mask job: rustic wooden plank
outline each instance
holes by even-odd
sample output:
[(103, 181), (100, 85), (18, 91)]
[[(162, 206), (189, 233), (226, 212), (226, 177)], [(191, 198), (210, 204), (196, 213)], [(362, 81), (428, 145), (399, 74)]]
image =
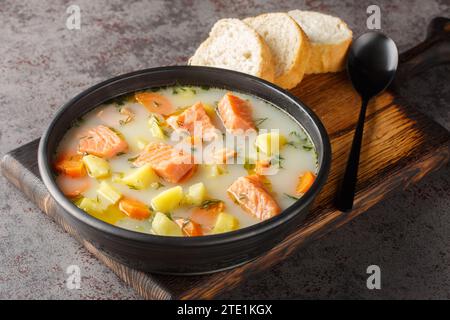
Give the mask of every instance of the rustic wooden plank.
[(444, 129), (414, 109), (407, 106), (404, 101), (392, 92), (386, 92), (372, 101), (368, 108), (354, 209), (351, 213), (345, 214), (334, 209), (332, 202), (339, 180), (342, 175), (350, 147), (357, 116), (355, 109), (359, 104), (359, 98), (354, 92), (343, 73), (308, 76), (299, 87), (294, 89), (293, 93), (310, 106), (322, 120), (330, 136), (332, 147), (332, 165), (329, 178), (323, 190), (317, 198), (310, 213), (302, 226), (267, 254), (243, 266), (211, 275), (185, 277), (173, 276), (153, 275), (134, 270), (116, 262), (82, 238), (63, 219), (60, 208), (49, 195), (39, 176), (36, 157), (38, 141), (34, 141), (7, 154), (2, 161), (3, 174), (54, 220), (82, 244), (96, 257), (145, 298), (151, 299), (194, 298), (211, 298), (237, 285), (253, 274), (267, 269), (286, 258), (294, 251), (307, 243), (320, 237), (349, 221), (395, 191), (416, 182), (429, 173), (447, 162), (450, 156), (449, 133)]
[(140, 271), (132, 269), (117, 262), (101, 251), (96, 248), (88, 241), (82, 238), (76, 230), (72, 228), (65, 221), (61, 213), (62, 208), (60, 208), (50, 195), (40, 179), (37, 163), (37, 151), (39, 140), (35, 140), (5, 155), (2, 160), (1, 165), (2, 173), (9, 181), (26, 195), (31, 200), (45, 213), (88, 250), (92, 254), (109, 268), (120, 278), (126, 283), (133, 287), (141, 296), (147, 299), (172, 299), (172, 294), (165, 287), (164, 285), (150, 275)]

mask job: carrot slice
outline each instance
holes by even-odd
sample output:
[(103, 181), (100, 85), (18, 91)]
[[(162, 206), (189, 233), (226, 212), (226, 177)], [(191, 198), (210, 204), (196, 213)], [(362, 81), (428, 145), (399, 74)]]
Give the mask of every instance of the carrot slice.
[(200, 236), (204, 234), (200, 225), (188, 219), (184, 219), (182, 218), (180, 219), (176, 219), (175, 221), (180, 227), (185, 235), (192, 237), (193, 236)]
[(175, 108), (169, 100), (169, 99), (162, 95), (157, 93), (151, 92), (142, 92), (137, 94), (136, 92), (135, 97), (138, 102), (147, 108), (149, 112), (157, 113), (163, 115), (167, 115), (172, 114), (175, 110)]
[(89, 177), (75, 178), (65, 175), (61, 175), (56, 178), (56, 182), (58, 186), (65, 196), (70, 198), (74, 198), (78, 197), (90, 187), (91, 183)]
[(193, 208), (191, 215), (191, 220), (197, 223), (202, 225), (207, 228), (213, 228), (216, 221), (218, 214), (223, 211), (225, 206), (222, 201), (208, 201), (210, 202), (205, 202), (205, 204), (199, 207)]
[(148, 206), (144, 203), (140, 201), (134, 199), (128, 198), (124, 198), (119, 201), (119, 209), (124, 213), (130, 217), (135, 219), (142, 220), (147, 218), (150, 216), (151, 212)]
[(296, 193), (299, 195), (306, 193), (309, 189), (313, 183), (315, 179), (315, 175), (310, 171), (306, 171), (304, 174), (299, 177), (299, 180), (296, 189)]
[(74, 178), (77, 178), (86, 176), (86, 170), (82, 161), (82, 155), (61, 155), (55, 164), (55, 168), (58, 173), (61, 173)]

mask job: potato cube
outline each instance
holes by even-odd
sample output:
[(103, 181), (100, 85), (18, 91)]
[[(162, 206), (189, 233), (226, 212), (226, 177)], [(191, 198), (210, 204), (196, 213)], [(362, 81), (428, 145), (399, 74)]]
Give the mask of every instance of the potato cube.
[(103, 209), (99, 202), (95, 199), (88, 198), (84, 198), (79, 202), (78, 207), (81, 209), (94, 216), (99, 215), (103, 213)]
[(110, 174), (110, 167), (109, 163), (105, 160), (99, 157), (92, 155), (87, 155), (82, 158), (82, 160), (86, 167), (88, 172), (89, 176), (96, 178), (104, 178), (109, 176)]
[(239, 222), (237, 218), (230, 214), (224, 212), (220, 212), (218, 216), (214, 227), (212, 231), (213, 234), (215, 234), (227, 232), (235, 230), (239, 228)]
[(153, 137), (161, 139), (165, 139), (165, 134), (160, 125), (158, 119), (153, 116), (149, 119), (148, 123), (150, 128), (150, 131)]
[(274, 132), (270, 132), (268, 133), (264, 133), (257, 136), (255, 143), (259, 150), (265, 153), (266, 155), (271, 156), (279, 153), (282, 146), (286, 144), (287, 140), (286, 137), (278, 133)]
[(101, 181), (99, 189), (98, 187), (97, 192), (99, 194), (101, 201), (105, 204), (106, 208), (107, 206), (116, 204), (120, 199), (123, 195), (118, 191), (106, 181)]
[(143, 166), (133, 170), (133, 171), (126, 175), (121, 179), (121, 182), (127, 185), (132, 188), (140, 190), (147, 188), (151, 183), (158, 181), (158, 177), (151, 167), (149, 163)]
[(154, 232), (158, 235), (169, 236), (183, 236), (182, 229), (178, 226), (179, 225), (167, 217), (164, 213), (158, 212), (157, 212), (154, 217), (153, 221), (152, 222), (152, 228)]
[(162, 192), (152, 199), (151, 202), (152, 207), (155, 211), (159, 211), (164, 213), (168, 213), (175, 209), (175, 208), (179, 207), (184, 197), (182, 188), (180, 185), (175, 187), (171, 188)]
[(188, 192), (185, 197), (185, 203), (189, 205), (193, 205), (197, 206), (201, 205), (204, 200), (205, 200), (207, 196), (207, 192), (205, 187), (203, 183), (201, 182), (190, 186), (188, 190)]

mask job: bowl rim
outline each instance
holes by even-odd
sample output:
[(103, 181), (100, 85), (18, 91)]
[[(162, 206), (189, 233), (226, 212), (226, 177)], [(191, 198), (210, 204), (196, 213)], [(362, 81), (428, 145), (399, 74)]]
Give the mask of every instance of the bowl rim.
[[(40, 140), (38, 152), (38, 166), (41, 177), (50, 194), (61, 207), (74, 218), (91, 227), (111, 236), (147, 244), (182, 247), (198, 247), (218, 245), (239, 241), (262, 234), (283, 224), (290, 220), (309, 206), (325, 183), (330, 169), (331, 157), (331, 147), (328, 135), (322, 123), (316, 114), (299, 99), (287, 91), (265, 80), (240, 72), (219, 68), (199, 66), (163, 66), (165, 67), (148, 68), (119, 75), (106, 80), (92, 86), (78, 94), (60, 107), (45, 130)], [(113, 83), (145, 74), (152, 73), (180, 71), (188, 69), (209, 73), (210, 76), (219, 76), (225, 73), (238, 77), (246, 81), (255, 81), (264, 85), (264, 89), (275, 93), (292, 102), (304, 111), (319, 131), (319, 139), (322, 144), (322, 154), (317, 176), (311, 188), (298, 200), (275, 217), (265, 220), (244, 228), (225, 233), (195, 237), (172, 237), (148, 234), (121, 228), (98, 219), (81, 210), (74, 204), (59, 190), (53, 177), (53, 172), (47, 152), (47, 147), (51, 133), (58, 124), (59, 120), (74, 103), (89, 94)], [(245, 93), (247, 90), (233, 89)]]

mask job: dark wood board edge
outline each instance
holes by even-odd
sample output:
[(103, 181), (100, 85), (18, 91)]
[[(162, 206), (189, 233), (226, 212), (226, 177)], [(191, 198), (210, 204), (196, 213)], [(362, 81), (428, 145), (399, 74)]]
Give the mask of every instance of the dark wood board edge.
[(223, 292), (231, 289), (235, 287), (251, 274), (253, 275), (274, 266), (277, 263), (287, 258), (292, 252), (297, 250), (309, 243), (320, 238), (350, 221), (376, 204), (392, 195), (399, 189), (404, 189), (413, 184), (418, 182), (428, 174), (438, 169), (447, 163), (450, 158), (450, 146), (447, 142), (432, 153), (425, 154), (409, 166), (398, 171), (388, 173), (382, 183), (375, 186), (368, 185), (363, 189), (359, 190), (359, 196), (354, 210), (349, 213), (343, 213), (332, 207), (324, 208), (320, 209), (324, 211), (323, 218), (320, 222), (321, 228), (314, 228), (317, 226), (308, 225), (302, 228), (297, 232), (289, 236), (281, 243), (265, 255), (238, 268), (226, 271), (226, 276), (222, 273), (214, 274), (202, 279), (198, 279), (196, 285), (189, 285), (195, 288), (188, 292), (180, 293), (176, 298), (183, 299), (211, 299)]
[(447, 131), (424, 115), (416, 110), (406, 108), (409, 116), (418, 124), (418, 129), (422, 130), (427, 137), (436, 138), (421, 156), (413, 155), (401, 162), (405, 165), (391, 167), (381, 173), (382, 183), (364, 184), (358, 191), (358, 197), (355, 210), (348, 214), (343, 214), (330, 207), (315, 208), (321, 211), (321, 219), (308, 222), (297, 233), (290, 236), (281, 244), (273, 249), (266, 255), (238, 268), (211, 275), (188, 277), (164, 276), (148, 274), (127, 267), (113, 260), (83, 239), (60, 218), (57, 210), (60, 210), (39, 179), (36, 157), (30, 157), (30, 150), (37, 150), (38, 140), (33, 141), (26, 145), (12, 151), (3, 157), (1, 164), (3, 174), (9, 180), (51, 218), (59, 224), (91, 253), (112, 270), (120, 278), (135, 289), (142, 296), (147, 299), (211, 299), (219, 294), (236, 286), (249, 276), (267, 269), (289, 256), (293, 251), (339, 227), (368, 209), (400, 188), (404, 188), (419, 181), (430, 172), (437, 169), (449, 161), (450, 153), (450, 139)]
[(164, 300), (173, 298), (172, 294), (165, 288), (163, 284), (148, 274), (125, 266), (117, 262), (96, 248), (89, 242), (83, 239), (76, 230), (70, 227), (58, 213), (59, 207), (50, 195), (40, 180), (27, 165), (22, 165), (21, 160), (31, 166), (37, 166), (36, 160), (31, 157), (24, 151), (37, 150), (37, 145), (40, 140), (35, 140), (5, 155), (1, 161), (1, 169), (2, 173), (15, 187), (21, 191), (45, 213), (49, 217), (73, 237), (82, 245), (94, 256), (114, 272), (123, 281), (135, 289), (137, 293), (146, 299), (159, 299)]

